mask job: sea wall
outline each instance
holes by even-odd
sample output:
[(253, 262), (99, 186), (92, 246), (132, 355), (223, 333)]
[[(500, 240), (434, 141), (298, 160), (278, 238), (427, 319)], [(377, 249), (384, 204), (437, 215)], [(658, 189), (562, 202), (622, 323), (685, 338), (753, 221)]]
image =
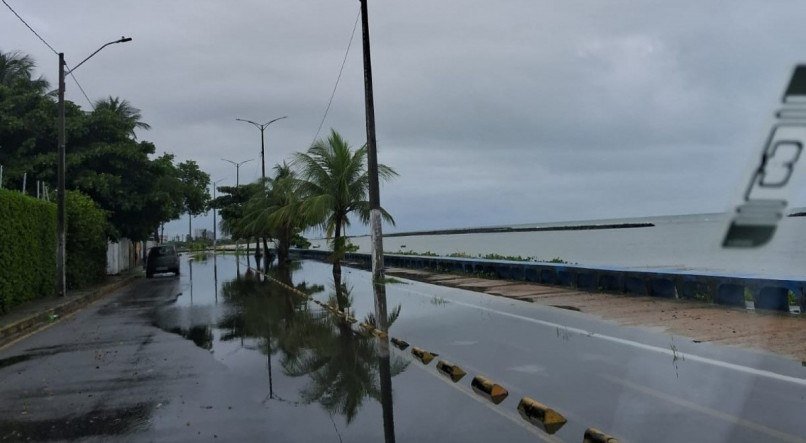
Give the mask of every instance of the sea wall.
[[(584, 291), (698, 300), (724, 305), (742, 307), (752, 306), (757, 309), (786, 312), (806, 312), (806, 279), (783, 279), (713, 273), (665, 270), (640, 270), (612, 267), (596, 267), (550, 263), (522, 262), (409, 255), (385, 254), (385, 266), (435, 270), (445, 272), (459, 272), (509, 280), (530, 282), (574, 288)], [(347, 253), (344, 261), (360, 267), (370, 267), (370, 255), (362, 253)], [(293, 250), (294, 254), (301, 258), (326, 260), (331, 252), (321, 250)], [(789, 309), (795, 305), (800, 309)]]

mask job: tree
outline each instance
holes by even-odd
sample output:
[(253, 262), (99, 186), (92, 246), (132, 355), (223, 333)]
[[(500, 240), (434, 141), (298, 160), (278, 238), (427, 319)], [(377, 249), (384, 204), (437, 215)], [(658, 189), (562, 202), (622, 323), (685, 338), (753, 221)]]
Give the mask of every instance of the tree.
[(210, 176), (199, 168), (196, 162), (192, 160), (188, 160), (178, 165), (178, 172), (183, 198), (183, 209), (188, 215), (189, 228), (188, 239), (192, 239), (192, 217), (198, 215), (207, 210), (209, 206), (210, 196), (208, 188), (210, 183)]
[(245, 215), (246, 228), (253, 236), (263, 235), (275, 241), (279, 265), (288, 262), (291, 245), (304, 228), (309, 225), (302, 211), (302, 201), (299, 189), (299, 182), (294, 172), (288, 164), (284, 163), (274, 167), (275, 175), (263, 183), (263, 187), (248, 201), (245, 207)]
[(0, 84), (9, 87), (18, 87), (20, 86), (41, 92), (45, 91), (50, 84), (41, 76), (38, 78), (34, 79), (33, 74), (36, 63), (29, 55), (25, 55), (17, 52), (4, 53), (0, 52)]
[(249, 238), (242, 222), (244, 218), (244, 212), (246, 204), (256, 194), (260, 192), (261, 186), (259, 182), (237, 186), (223, 186), (216, 188), (220, 195), (215, 199), (210, 202), (210, 208), (216, 208), (221, 219), (220, 226), (222, 233), (229, 235), (234, 239), (245, 239)]
[[(349, 215), (354, 212), (365, 225), (369, 221), (370, 207), (367, 197), (369, 180), (365, 166), (366, 146), (353, 151), (348, 143), (333, 129), (327, 141), (318, 140), (304, 153), (296, 153), (293, 164), (299, 169), (299, 188), (304, 200), (301, 208), (308, 219), (321, 226), (333, 240), (333, 275), (341, 273), (340, 261), (345, 252), (343, 229), (349, 225)], [(395, 171), (386, 165), (378, 164), (378, 172), (380, 179), (387, 180), (397, 175)], [(388, 222), (394, 224), (394, 220), (388, 212), (381, 208), (383, 218)]]
[(150, 129), (150, 125), (142, 121), (141, 111), (137, 108), (131, 105), (127, 100), (116, 97), (109, 96), (108, 98), (99, 100), (95, 102), (95, 108), (91, 114), (91, 124), (96, 134), (105, 127), (114, 130), (114, 134), (109, 134), (110, 137), (115, 138), (122, 136), (129, 137), (136, 139), (135, 129)]
[[(149, 125), (143, 122), (140, 111), (124, 99), (110, 97), (97, 102), (94, 111), (86, 112), (70, 100), (65, 103), (65, 124), (67, 136), (67, 187), (71, 190), (78, 190), (92, 198), (109, 216), (110, 234), (113, 238), (121, 236), (136, 240), (145, 240), (162, 223), (178, 217), (184, 206), (184, 190), (171, 154), (155, 157), (156, 148), (153, 143), (135, 140), (135, 129), (148, 129)], [(5, 184), (22, 182), (23, 174), (27, 174), (31, 189), (36, 180), (44, 181), (54, 190), (56, 182), (57, 106), (53, 94), (47, 93), (48, 83), (43, 77), (33, 77), (34, 61), (28, 55), (0, 52), (0, 156)]]

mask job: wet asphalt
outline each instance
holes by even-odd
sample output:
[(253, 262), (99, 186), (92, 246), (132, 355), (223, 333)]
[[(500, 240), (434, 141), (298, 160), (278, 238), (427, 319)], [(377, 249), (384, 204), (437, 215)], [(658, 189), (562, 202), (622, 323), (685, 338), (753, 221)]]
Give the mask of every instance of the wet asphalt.
[[(719, 442), (806, 441), (806, 368), (799, 362), (769, 354), (693, 341), (646, 328), (620, 326), (582, 313), (400, 279), (386, 285), (388, 311), (393, 312), (389, 334), (432, 352), (464, 369), (469, 374), (455, 383), (436, 372), (436, 360), (425, 366), (407, 351), (386, 347), (373, 336), (359, 334), (333, 315), (249, 271), (232, 256), (211, 257), (182, 263), (182, 276), (142, 279), (44, 330), (0, 350), (0, 441), (84, 440), (169, 441), (581, 441), (586, 427), (596, 427), (625, 441), (714, 441)], [(369, 272), (344, 267), (341, 285), (335, 285), (329, 264), (306, 260), (285, 271), (270, 270), (272, 277), (290, 284), (317, 299), (348, 305), (360, 321), (375, 309)], [(527, 395), (563, 414), (568, 422), (551, 436), (525, 420), (517, 413), (518, 400)], [(508, 398), (496, 406), (472, 391), (470, 384), (474, 375), (484, 375), (509, 390)]]

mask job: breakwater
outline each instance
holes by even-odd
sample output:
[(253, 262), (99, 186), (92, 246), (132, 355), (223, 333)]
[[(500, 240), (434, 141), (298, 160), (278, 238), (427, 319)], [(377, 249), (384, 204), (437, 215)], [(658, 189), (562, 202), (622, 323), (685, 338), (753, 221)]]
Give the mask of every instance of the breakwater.
[(468, 234), (499, 233), (534, 232), (567, 231), (601, 230), (616, 229), (646, 228), (656, 226), (652, 223), (615, 223), (613, 224), (594, 224), (572, 225), (556, 226), (534, 227), (505, 227), (471, 228), (447, 229), (440, 230), (418, 231), (398, 233), (384, 234), (384, 237), (392, 238), (395, 237), (406, 237), (426, 235), (445, 235)]

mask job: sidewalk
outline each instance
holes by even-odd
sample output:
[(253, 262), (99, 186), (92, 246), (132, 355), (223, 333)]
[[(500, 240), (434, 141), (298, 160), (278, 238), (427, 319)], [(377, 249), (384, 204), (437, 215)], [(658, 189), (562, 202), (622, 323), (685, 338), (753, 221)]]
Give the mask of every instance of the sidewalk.
[(806, 363), (806, 316), (789, 314), (754, 311), (711, 304), (695, 301), (581, 291), (567, 288), (515, 281), (484, 279), (468, 276), (399, 268), (388, 268), (387, 274), (438, 285), (454, 287), (564, 309), (587, 313), (625, 325), (658, 327), (669, 333), (689, 337), (696, 343), (710, 342), (757, 349), (784, 355)]
[(108, 277), (106, 281), (86, 289), (71, 291), (64, 297), (53, 296), (32, 301), (15, 307), (8, 313), (0, 315), (0, 348), (21, 337), (31, 333), (73, 312), (114, 291), (127, 285), (140, 276), (143, 272), (139, 267), (119, 275)]

